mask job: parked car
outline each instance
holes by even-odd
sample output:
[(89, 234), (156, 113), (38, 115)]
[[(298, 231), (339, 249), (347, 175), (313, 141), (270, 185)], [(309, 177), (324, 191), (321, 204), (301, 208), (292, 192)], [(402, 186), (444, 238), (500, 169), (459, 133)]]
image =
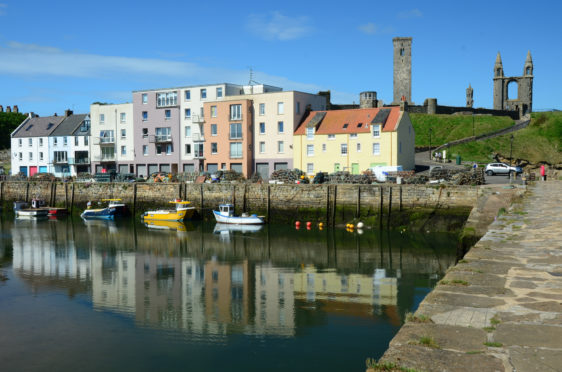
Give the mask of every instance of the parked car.
[(491, 176), (497, 174), (504, 174), (506, 175), (510, 173), (514, 173), (519, 174), (523, 172), (521, 167), (517, 166), (510, 166), (504, 163), (490, 163), (486, 165), (485, 172), (488, 176)]

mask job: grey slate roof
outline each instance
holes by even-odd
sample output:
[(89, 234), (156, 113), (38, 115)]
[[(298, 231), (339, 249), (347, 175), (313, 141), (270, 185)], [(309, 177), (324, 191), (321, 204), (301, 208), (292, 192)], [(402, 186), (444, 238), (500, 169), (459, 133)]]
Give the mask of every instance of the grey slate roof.
[(73, 135), (74, 131), (80, 126), (87, 114), (75, 114), (77, 115), (72, 114), (72, 115), (65, 117), (64, 121), (49, 135), (52, 136), (69, 136)]
[(24, 137), (40, 137), (49, 136), (58, 126), (65, 118), (64, 116), (50, 116), (46, 117), (40, 117), (26, 118), (16, 131), (12, 135), (13, 138)]

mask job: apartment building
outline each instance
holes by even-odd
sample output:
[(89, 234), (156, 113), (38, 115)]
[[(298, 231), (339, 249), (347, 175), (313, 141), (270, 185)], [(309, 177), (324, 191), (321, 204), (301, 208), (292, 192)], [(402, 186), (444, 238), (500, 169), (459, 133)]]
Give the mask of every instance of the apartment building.
[(303, 170), (312, 175), (318, 172), (327, 172), (348, 171), (353, 174), (357, 174), (371, 167), (379, 165), (390, 166), (400, 165), (407, 171), (415, 168), (415, 134), (408, 114), (403, 107), (394, 106), (392, 107), (355, 109), (328, 111), (312, 111), (294, 133), (294, 166)]
[(135, 129), (133, 125), (133, 103), (113, 104), (96, 104), (90, 105), (91, 127), (91, 157), (92, 171), (99, 173), (113, 171), (121, 173), (135, 173), (135, 159), (134, 136)]
[(62, 177), (75, 176), (79, 173), (90, 173), (90, 146), (89, 142), (90, 134), (90, 116), (87, 114), (79, 114), (75, 115), (68, 109), (65, 114), (65, 119), (52, 132), (48, 138), (49, 150), (49, 155), (52, 162), (51, 172), (57, 177)]

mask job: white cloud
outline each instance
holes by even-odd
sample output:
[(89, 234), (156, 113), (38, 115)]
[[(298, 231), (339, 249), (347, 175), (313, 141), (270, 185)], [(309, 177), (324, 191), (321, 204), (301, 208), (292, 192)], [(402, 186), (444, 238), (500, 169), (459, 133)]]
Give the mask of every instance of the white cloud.
[(269, 14), (250, 15), (247, 20), (247, 29), (257, 36), (267, 40), (277, 40), (284, 41), (298, 39), (308, 34), (314, 30), (309, 24), (309, 18), (305, 16), (290, 17), (284, 15), (277, 11), (275, 11)]
[(398, 18), (404, 19), (419, 18), (423, 16), (423, 14), (419, 9), (416, 8), (398, 13)]
[(7, 4), (3, 3), (0, 3), (0, 16), (5, 15), (6, 13)]
[(393, 29), (390, 27), (382, 27), (374, 23), (370, 22), (369, 23), (362, 25), (358, 26), (358, 29), (362, 32), (369, 35), (380, 34), (385, 34), (393, 32)]

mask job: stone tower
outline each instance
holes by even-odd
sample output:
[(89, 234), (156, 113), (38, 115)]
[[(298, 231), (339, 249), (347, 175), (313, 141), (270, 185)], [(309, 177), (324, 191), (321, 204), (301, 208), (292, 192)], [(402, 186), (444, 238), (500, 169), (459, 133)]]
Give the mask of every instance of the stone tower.
[(360, 93), (360, 108), (374, 108), (378, 107), (377, 92), (375, 91), (366, 91)]
[(466, 90), (466, 107), (472, 108), (473, 106), (474, 101), (473, 100), (473, 89), (469, 83), (469, 87)]
[(393, 65), (394, 69), (393, 82), (393, 103), (397, 104), (404, 100), (411, 103), (411, 55), (412, 37), (397, 37), (393, 38), (394, 52)]
[[(532, 58), (529, 50), (524, 64), (523, 75), (514, 77), (506, 77), (504, 73), (500, 53), (498, 53), (494, 67), (494, 74), (493, 81), (494, 89), (493, 108), (497, 110), (506, 110), (519, 111), (521, 117), (532, 112), (533, 66)], [(517, 98), (513, 99), (509, 99), (508, 90), (511, 83), (516, 83), (517, 87)]]

